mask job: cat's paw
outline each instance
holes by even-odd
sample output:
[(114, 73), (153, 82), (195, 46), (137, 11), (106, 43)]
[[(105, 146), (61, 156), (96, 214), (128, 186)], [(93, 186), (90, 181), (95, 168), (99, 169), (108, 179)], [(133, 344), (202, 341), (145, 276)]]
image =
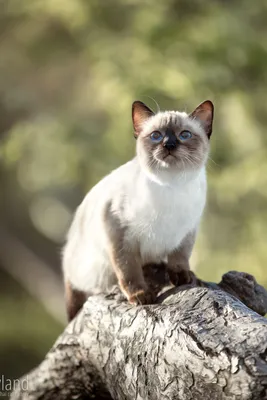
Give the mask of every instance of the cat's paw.
[(169, 270), (169, 275), (171, 283), (175, 286), (179, 286), (188, 284), (192, 284), (192, 285), (196, 283), (196, 277), (194, 273), (192, 271), (188, 270), (182, 270), (178, 272), (170, 271)]
[(151, 291), (147, 290), (140, 290), (132, 294), (128, 297), (128, 300), (130, 304), (138, 305), (153, 304), (156, 302), (156, 294)]

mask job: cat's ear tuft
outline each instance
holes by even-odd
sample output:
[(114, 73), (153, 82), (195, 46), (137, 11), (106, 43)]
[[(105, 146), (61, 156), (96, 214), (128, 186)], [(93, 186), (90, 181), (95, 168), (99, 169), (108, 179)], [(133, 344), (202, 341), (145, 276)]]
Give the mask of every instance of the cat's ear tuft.
[(188, 116), (191, 118), (199, 120), (204, 128), (209, 139), (212, 133), (212, 127), (214, 112), (214, 108), (213, 103), (209, 100), (207, 100), (203, 102)]
[(135, 101), (132, 105), (132, 117), (135, 137), (139, 137), (138, 136), (141, 131), (143, 123), (147, 120), (154, 115), (154, 112), (142, 102), (140, 101)]

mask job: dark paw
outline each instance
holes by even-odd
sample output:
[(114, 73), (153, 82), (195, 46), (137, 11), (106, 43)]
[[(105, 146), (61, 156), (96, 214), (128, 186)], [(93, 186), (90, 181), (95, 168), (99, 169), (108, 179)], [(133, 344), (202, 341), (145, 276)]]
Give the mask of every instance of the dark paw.
[(175, 286), (179, 286), (189, 284), (194, 284), (196, 281), (196, 277), (194, 273), (192, 271), (188, 270), (183, 270), (179, 272), (177, 272), (169, 271), (169, 275), (171, 283)]
[(153, 292), (146, 290), (140, 290), (128, 296), (128, 299), (129, 303), (136, 305), (154, 304), (156, 300), (156, 296)]

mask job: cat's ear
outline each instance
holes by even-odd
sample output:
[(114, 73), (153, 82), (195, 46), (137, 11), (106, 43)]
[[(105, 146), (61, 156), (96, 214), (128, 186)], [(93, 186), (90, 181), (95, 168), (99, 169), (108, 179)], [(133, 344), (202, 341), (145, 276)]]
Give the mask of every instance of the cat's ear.
[(154, 115), (154, 112), (142, 102), (140, 101), (135, 101), (132, 105), (132, 117), (135, 137), (139, 137), (138, 136), (141, 131), (143, 123), (152, 116)]
[(203, 102), (188, 116), (191, 118), (196, 119), (200, 121), (208, 137), (209, 139), (212, 133), (212, 127), (214, 112), (214, 108), (213, 103), (209, 100), (207, 100)]

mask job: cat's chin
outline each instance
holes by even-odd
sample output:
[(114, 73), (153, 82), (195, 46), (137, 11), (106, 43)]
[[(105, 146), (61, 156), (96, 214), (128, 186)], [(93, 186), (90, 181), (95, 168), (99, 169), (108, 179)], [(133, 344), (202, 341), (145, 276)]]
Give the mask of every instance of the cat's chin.
[(157, 163), (162, 167), (165, 168), (177, 167), (179, 163), (179, 160), (175, 156), (171, 154), (167, 154), (161, 158), (156, 158)]

